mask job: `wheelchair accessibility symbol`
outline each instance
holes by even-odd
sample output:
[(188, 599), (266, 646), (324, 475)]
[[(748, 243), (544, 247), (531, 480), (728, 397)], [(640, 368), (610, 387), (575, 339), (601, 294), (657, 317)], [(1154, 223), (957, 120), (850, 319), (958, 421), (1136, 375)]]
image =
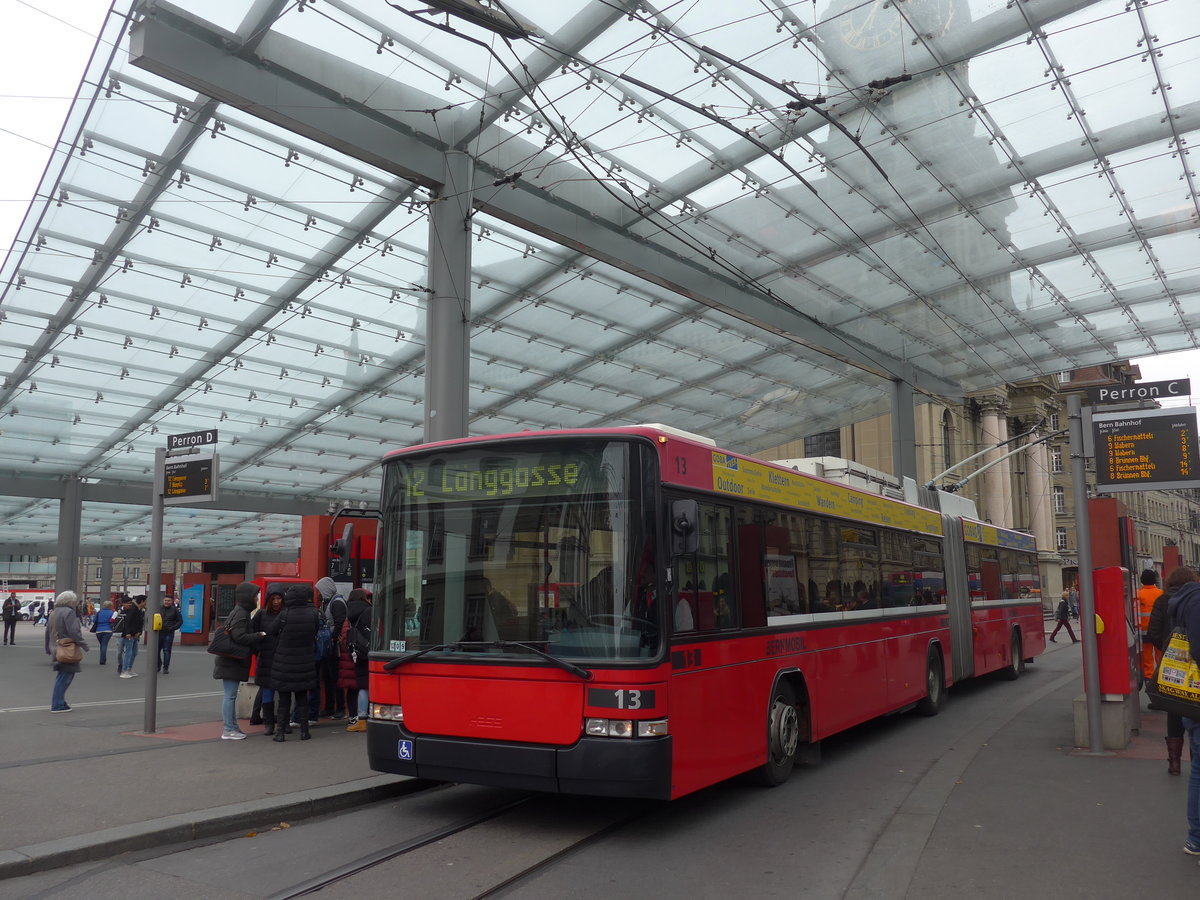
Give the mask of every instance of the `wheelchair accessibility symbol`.
[(413, 745), (412, 741), (406, 740), (400, 740), (398, 743), (398, 749), (397, 754), (399, 759), (410, 761), (413, 759)]

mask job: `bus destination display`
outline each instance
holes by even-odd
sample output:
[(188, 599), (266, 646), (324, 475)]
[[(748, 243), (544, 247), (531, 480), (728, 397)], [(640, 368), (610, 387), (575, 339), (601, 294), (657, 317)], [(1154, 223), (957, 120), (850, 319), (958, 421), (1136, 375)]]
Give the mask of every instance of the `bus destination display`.
[(602, 457), (587, 450), (486, 457), (465, 454), (439, 457), (427, 460), (405, 460), (401, 463), (406, 495), (411, 498), (435, 498), (441, 500), (486, 500), (533, 496), (575, 496), (599, 490), (606, 491), (615, 489), (616, 485), (605, 484), (608, 478), (615, 477), (619, 480), (623, 471), (624, 448), (620, 448), (619, 465), (612, 471), (611, 449)]
[(1200, 487), (1197, 465), (1197, 421), (1195, 408), (1169, 408), (1092, 415), (1097, 484), (1103, 492)]

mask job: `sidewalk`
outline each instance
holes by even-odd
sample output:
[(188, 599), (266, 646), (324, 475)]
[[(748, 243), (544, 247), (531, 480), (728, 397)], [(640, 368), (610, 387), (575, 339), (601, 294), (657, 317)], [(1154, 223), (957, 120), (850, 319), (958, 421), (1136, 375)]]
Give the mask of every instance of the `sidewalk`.
[(4, 823), (0, 831), (0, 879), (104, 857), (130, 849), (174, 843), (224, 833), (256, 830), (411, 791), (421, 784), (413, 779), (373, 773), (367, 765), (364, 733), (346, 733), (346, 720), (322, 720), (312, 726), (312, 740), (300, 742), (298, 729), (280, 744), (262, 735), (262, 727), (240, 723), (249, 736), (243, 741), (220, 741), (220, 682), (211, 678), (212, 658), (200, 647), (176, 647), (169, 676), (157, 677), (156, 733), (144, 734), (147, 653), (143, 647), (133, 669), (143, 677), (118, 680), (111, 646), (107, 667), (99, 667), (95, 642), (67, 695), (70, 713), (50, 714), (48, 704), (53, 674), (43, 648), (43, 629), (28, 623), (18, 623), (17, 645), (0, 647), (0, 785)]

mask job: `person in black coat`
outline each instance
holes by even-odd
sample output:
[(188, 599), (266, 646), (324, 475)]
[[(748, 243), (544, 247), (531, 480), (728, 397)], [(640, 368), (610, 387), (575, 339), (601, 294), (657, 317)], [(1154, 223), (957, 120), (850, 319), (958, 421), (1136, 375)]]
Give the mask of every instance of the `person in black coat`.
[[(257, 648), (257, 662), (254, 681), (260, 687), (259, 698), (261, 705), (261, 722), (264, 726), (264, 735), (274, 735), (276, 724), (276, 706), (274, 689), (270, 679), (277, 637), (273, 632), (273, 623), (276, 622), (283, 609), (283, 584), (270, 583), (268, 587), (268, 593), (264, 605), (254, 613), (251, 622), (253, 630), (265, 632), (267, 636)], [(252, 715), (251, 724), (256, 724)], [(285, 727), (287, 723), (282, 723), (280, 727)]]
[(257, 604), (258, 586), (250, 582), (242, 582), (234, 589), (235, 604), (224, 623), (218, 623), (218, 628), (227, 627), (234, 643), (245, 648), (245, 655), (241, 657), (215, 656), (213, 677), (223, 681), (222, 717), (224, 729), (222, 735), (223, 740), (241, 740), (247, 736), (239, 728), (236, 717), (236, 698), (239, 684), (248, 681), (253, 648), (263, 640), (266, 634), (251, 629), (250, 616)]
[[(292, 712), (293, 694), (301, 740), (309, 740), (308, 704), (309, 692), (318, 688), (318, 680), (314, 649), (318, 625), (318, 615), (313, 603), (313, 588), (306, 584), (289, 585), (284, 595), (283, 611), (270, 626), (276, 640), (269, 678), (276, 695), (276, 717), (281, 726), (287, 723)], [(273, 739), (278, 742), (285, 741), (285, 729), (277, 726)]]

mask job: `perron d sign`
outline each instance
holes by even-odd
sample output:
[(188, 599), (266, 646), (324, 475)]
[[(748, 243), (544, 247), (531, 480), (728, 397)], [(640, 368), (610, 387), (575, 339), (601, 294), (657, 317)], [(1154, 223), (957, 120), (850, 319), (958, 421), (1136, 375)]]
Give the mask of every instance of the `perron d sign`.
[(206, 429), (199, 431), (175, 435), (168, 435), (167, 440), (167, 450), (217, 444), (217, 429)]

